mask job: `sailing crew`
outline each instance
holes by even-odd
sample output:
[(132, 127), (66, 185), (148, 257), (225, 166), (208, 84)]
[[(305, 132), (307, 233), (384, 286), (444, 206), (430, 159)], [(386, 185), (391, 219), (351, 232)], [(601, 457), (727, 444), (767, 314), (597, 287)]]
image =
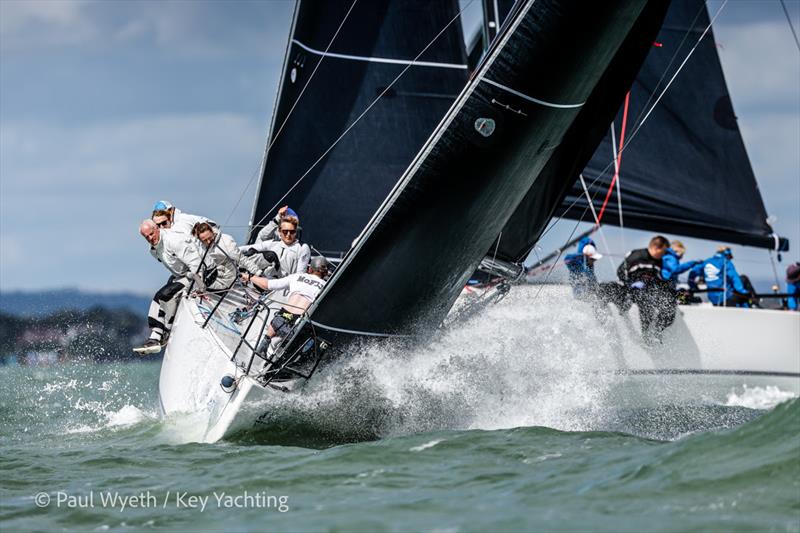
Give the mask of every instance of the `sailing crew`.
[(259, 274), (264, 268), (259, 261), (264, 259), (261, 255), (249, 257), (243, 257), (233, 237), (220, 231), (207, 222), (198, 222), (193, 228), (192, 233), (198, 240), (201, 246), (199, 252), (203, 261), (206, 271), (216, 270), (216, 278), (208, 284), (206, 288), (214, 290), (227, 289), (231, 287), (238, 277), (238, 273), (240, 268), (252, 274)]
[(305, 273), (309, 263), (311, 254), (309, 246), (300, 242), (297, 237), (298, 225), (298, 218), (290, 216), (285, 216), (279, 221), (278, 232), (280, 240), (276, 241), (266, 240), (258, 241), (252, 245), (239, 246), (244, 256), (249, 257), (259, 252), (272, 251), (277, 255), (279, 262), (279, 267), (264, 272), (264, 277), (271, 278), (281, 278), (291, 274), (300, 273)]
[(201, 258), (191, 236), (168, 229), (161, 229), (151, 218), (141, 222), (140, 233), (150, 244), (150, 254), (166, 267), (170, 274), (168, 282), (155, 293), (148, 312), (148, 325), (151, 330), (148, 340), (134, 351), (141, 354), (154, 354), (160, 352), (167, 340), (181, 296), (194, 280), (197, 285), (202, 285), (203, 281), (195, 275), (201, 271)]
[(793, 264), (788, 266), (786, 270), (787, 294), (791, 295), (787, 299), (787, 306), (789, 310), (793, 310), (795, 311), (800, 310), (800, 306), (798, 300), (800, 300), (800, 262), (796, 262)]
[(265, 291), (288, 289), (288, 299), (286, 304), (276, 313), (267, 330), (267, 339), (270, 344), (261, 343), (256, 351), (262, 354), (269, 353), (265, 350), (269, 345), (274, 349), (280, 341), (290, 333), (297, 320), (308, 308), (314, 301), (325, 286), (328, 269), (327, 260), (319, 255), (308, 262), (307, 273), (294, 273), (279, 279), (270, 279), (258, 276), (251, 276), (245, 272), (241, 277), (243, 282), (251, 282), (256, 286)]
[(749, 306), (750, 294), (738, 273), (732, 261), (733, 255), (729, 246), (720, 246), (716, 254), (694, 266), (690, 273), (690, 280), (702, 276), (709, 291), (707, 297), (714, 306)]
[(673, 240), (662, 258), (661, 278), (670, 283), (673, 290), (677, 285), (678, 279), (681, 274), (690, 270), (695, 266), (702, 261), (698, 260), (692, 260), (680, 263), (686, 251), (685, 247), (681, 241), (677, 240)]
[(299, 225), (299, 217), (297, 213), (287, 205), (285, 205), (278, 209), (276, 215), (265, 227), (261, 229), (257, 235), (256, 241), (277, 241), (281, 239), (278, 231), (282, 218), (293, 218), (299, 232), (301, 229)]
[(569, 278), (575, 298), (585, 298), (596, 293), (598, 285), (594, 269), (594, 262), (603, 257), (602, 254), (598, 253), (594, 241), (587, 236), (581, 239), (578, 243), (576, 253), (566, 255), (564, 261), (569, 273)]
[(617, 292), (615, 300), (623, 311), (633, 303), (638, 305), (642, 333), (646, 342), (660, 342), (662, 333), (674, 320), (677, 309), (677, 301), (669, 282), (662, 277), (662, 260), (670, 246), (669, 240), (658, 234), (650, 240), (647, 248), (631, 250), (617, 269), (618, 278), (625, 289)]
[(200, 222), (206, 222), (213, 226), (217, 226), (216, 222), (201, 216), (184, 213), (176, 208), (169, 201), (160, 200), (154, 204), (151, 218), (159, 228), (167, 229), (171, 229), (177, 232), (190, 235), (195, 225)]

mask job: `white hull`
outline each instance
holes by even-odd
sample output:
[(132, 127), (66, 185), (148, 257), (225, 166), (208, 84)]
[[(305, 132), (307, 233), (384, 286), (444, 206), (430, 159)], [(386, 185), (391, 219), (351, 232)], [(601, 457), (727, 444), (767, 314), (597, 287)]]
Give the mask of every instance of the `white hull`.
[[(621, 403), (668, 403), (723, 402), (732, 395), (741, 395), (754, 388), (774, 388), (786, 394), (800, 396), (800, 313), (765, 309), (723, 308), (704, 303), (679, 306), (675, 321), (663, 334), (662, 344), (649, 345), (642, 339), (637, 306), (621, 317), (614, 306), (609, 306), (605, 320), (600, 322), (615, 356), (614, 362), (605, 361), (604, 368), (586, 368), (590, 372), (618, 375), (618, 379), (607, 381), (611, 387), (610, 394)], [(542, 299), (572, 300), (571, 288), (562, 284), (543, 287)]]
[[(223, 339), (218, 328), (210, 327), (202, 328), (205, 318), (194, 299), (184, 299), (179, 307), (168, 344), (165, 350), (159, 381), (159, 397), (161, 413), (167, 417), (191, 416), (193, 439), (204, 442), (214, 442), (239, 430), (251, 427), (262, 411), (258, 409), (243, 409), (243, 406), (255, 406), (268, 401), (271, 396), (284, 393), (275, 388), (261, 386), (253, 378), (244, 376), (244, 372), (250, 360), (251, 351), (244, 346), (240, 349), (235, 362), (230, 360), (233, 352), (231, 339)], [(224, 375), (236, 376), (238, 384), (233, 392), (225, 392), (220, 383)], [(251, 372), (259, 370), (263, 365), (263, 361), (255, 357)], [(259, 328), (254, 326), (247, 338), (254, 343)], [(291, 383), (281, 383), (290, 389)]]

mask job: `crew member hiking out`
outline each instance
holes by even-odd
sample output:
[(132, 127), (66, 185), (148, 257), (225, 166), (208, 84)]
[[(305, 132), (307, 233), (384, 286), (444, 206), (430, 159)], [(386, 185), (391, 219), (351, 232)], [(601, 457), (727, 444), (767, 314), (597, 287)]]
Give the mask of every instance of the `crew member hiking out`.
[(261, 241), (276, 241), (280, 240), (279, 227), (282, 219), (286, 218), (293, 219), (298, 231), (298, 241), (299, 239), (301, 230), (299, 218), (298, 214), (291, 208), (287, 205), (280, 208), (278, 210), (275, 217), (265, 226), (259, 231), (256, 238), (256, 242)]
[(584, 237), (578, 243), (576, 253), (569, 254), (565, 257), (564, 262), (569, 274), (569, 279), (575, 298), (584, 299), (596, 294), (598, 285), (594, 269), (594, 263), (603, 257), (596, 249), (594, 241), (588, 237)]
[(248, 257), (260, 252), (271, 251), (277, 255), (279, 262), (279, 268), (264, 272), (264, 277), (273, 278), (281, 278), (293, 273), (305, 273), (310, 260), (310, 249), (308, 245), (300, 243), (297, 237), (298, 225), (296, 217), (286, 216), (280, 220), (278, 231), (280, 237), (279, 241), (266, 240), (258, 241), (254, 244), (239, 247), (243, 254)]
[(286, 304), (276, 313), (267, 330), (267, 338), (260, 343), (256, 351), (265, 359), (269, 358), (280, 341), (290, 333), (297, 320), (310, 306), (325, 286), (328, 269), (327, 260), (323, 257), (315, 257), (310, 262), (307, 268), (307, 273), (295, 273), (279, 279), (273, 279), (245, 274), (242, 275), (242, 281), (251, 282), (256, 286), (265, 291), (288, 289), (288, 299)]
[(160, 200), (154, 204), (151, 218), (160, 229), (170, 229), (177, 232), (189, 235), (196, 224), (202, 222), (206, 222), (215, 228), (217, 224), (209, 219), (201, 216), (184, 213), (176, 208), (169, 201)]
[(181, 296), (194, 279), (197, 286), (204, 283), (194, 275), (201, 270), (201, 258), (191, 235), (179, 233), (168, 229), (161, 229), (153, 220), (147, 219), (140, 224), (140, 234), (150, 243), (150, 253), (171, 273), (167, 283), (157, 291), (150, 305), (148, 313), (148, 322), (151, 332), (148, 340), (134, 351), (141, 354), (152, 354), (160, 352), (167, 340)]
[[(239, 268), (257, 276), (262, 270), (262, 266), (255, 258), (263, 259), (261, 255), (246, 257), (242, 255), (234, 239), (229, 235), (221, 232), (206, 222), (198, 222), (194, 227), (191, 234), (199, 240), (201, 248), (199, 252), (203, 260), (205, 271), (216, 270), (216, 278), (208, 283), (207, 289), (216, 290), (222, 290), (230, 288), (238, 277)], [(274, 252), (268, 252), (275, 256)]]
[(621, 311), (627, 311), (632, 302), (636, 304), (639, 311), (642, 334), (646, 342), (660, 342), (662, 333), (674, 321), (677, 305), (675, 294), (670, 285), (662, 276), (662, 260), (669, 247), (669, 242), (665, 237), (658, 235), (650, 240), (647, 248), (631, 250), (617, 269), (619, 284), (604, 284), (603, 288), (607, 298), (617, 304)]

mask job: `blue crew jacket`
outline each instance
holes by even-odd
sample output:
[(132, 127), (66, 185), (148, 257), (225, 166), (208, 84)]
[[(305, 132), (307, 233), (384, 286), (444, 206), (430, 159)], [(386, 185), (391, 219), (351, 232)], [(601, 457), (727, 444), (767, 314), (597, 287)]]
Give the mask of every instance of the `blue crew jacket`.
[(692, 268), (691, 277), (693, 278), (699, 275), (703, 276), (706, 284), (709, 289), (725, 289), (724, 291), (712, 292), (708, 292), (708, 298), (714, 306), (724, 305), (724, 301), (732, 297), (734, 291), (741, 294), (748, 294), (733, 263), (724, 252), (718, 252), (713, 256), (698, 264)]
[(677, 282), (680, 274), (691, 269), (697, 265), (699, 261), (687, 261), (681, 264), (679, 255), (671, 248), (668, 248), (666, 253), (662, 259), (662, 266), (661, 275), (663, 280), (671, 282), (674, 286)]
[(787, 298), (788, 309), (793, 310), (798, 310), (799, 306), (798, 301), (800, 298), (800, 281), (793, 283), (789, 283), (787, 280), (787, 293), (794, 296)]
[(583, 249), (587, 244), (595, 245), (594, 241), (588, 237), (584, 237), (578, 243), (576, 253), (569, 254), (565, 256), (564, 261), (568, 271), (573, 293), (576, 297), (582, 297), (593, 290), (597, 283), (593, 264), (587, 257), (583, 255)]

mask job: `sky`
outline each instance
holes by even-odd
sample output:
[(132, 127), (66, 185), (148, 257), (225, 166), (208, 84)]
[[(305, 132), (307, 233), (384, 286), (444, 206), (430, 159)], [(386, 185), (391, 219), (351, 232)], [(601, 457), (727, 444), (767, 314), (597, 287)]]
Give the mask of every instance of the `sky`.
[[(73, 287), (98, 291), (151, 293), (163, 283), (167, 271), (151, 258), (137, 228), (156, 200), (166, 199), (188, 212), (210, 216), (240, 239), (249, 220), (293, 10), (293, 2), (257, 0), (179, 1), (0, 0), (0, 290), (38, 290)], [(778, 268), (800, 258), (800, 93), (800, 56), (779, 0), (729, 0), (715, 24), (715, 35), (742, 133), (769, 213), (776, 218), (775, 229), (792, 241), (793, 249)], [(609, 267), (598, 267), (602, 275), (625, 249), (643, 245), (650, 235), (626, 230), (623, 240), (618, 229), (608, 228), (599, 247), (609, 255)], [(734, 246), (739, 270), (749, 270), (758, 280), (772, 278), (768, 254), (762, 250)], [(540, 245), (544, 254), (567, 238), (575, 223), (563, 220)], [(709, 255), (717, 244), (685, 238), (689, 257)], [(800, 31), (800, 0), (786, 0), (795, 28)], [(708, 2), (712, 15), (723, 2)]]

